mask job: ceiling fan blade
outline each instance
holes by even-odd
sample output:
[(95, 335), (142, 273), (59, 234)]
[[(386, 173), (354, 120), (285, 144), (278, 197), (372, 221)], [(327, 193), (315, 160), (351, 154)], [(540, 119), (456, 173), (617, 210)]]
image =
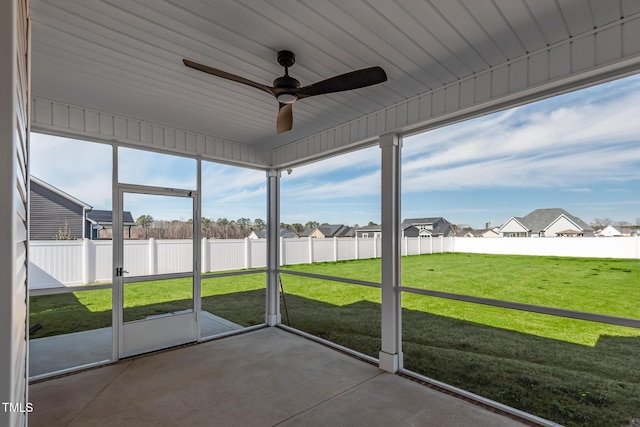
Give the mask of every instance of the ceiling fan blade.
[(271, 87), (264, 85), (242, 77), (220, 70), (204, 65), (185, 59), (183, 59), (184, 65), (209, 74), (229, 80), (247, 85), (258, 89), (266, 92), (274, 96), (275, 95)]
[(384, 70), (380, 67), (376, 66), (351, 72), (337, 76), (303, 87), (296, 91), (296, 96), (300, 99), (312, 96), (338, 92), (365, 87), (383, 82), (387, 80), (387, 76)]
[(279, 108), (277, 119), (276, 129), (278, 134), (291, 130), (293, 125), (293, 121), (292, 104), (288, 104), (280, 103)]

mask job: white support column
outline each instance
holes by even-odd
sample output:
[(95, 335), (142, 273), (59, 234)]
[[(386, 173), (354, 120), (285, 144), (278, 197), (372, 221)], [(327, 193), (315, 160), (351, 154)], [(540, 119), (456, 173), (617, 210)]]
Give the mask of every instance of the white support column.
[(267, 273), (266, 286), (266, 302), (265, 323), (270, 326), (274, 326), (281, 323), (279, 289), (279, 276), (280, 242), (279, 230), (280, 220), (280, 172), (276, 170), (269, 170), (267, 173)]
[(402, 367), (401, 296), (400, 288), (401, 284), (400, 269), (401, 256), (400, 235), (400, 194), (401, 142), (396, 134), (388, 134), (380, 137), (380, 144), (382, 156), (381, 187), (382, 198), (381, 202), (382, 234), (382, 313), (381, 350), (379, 356), (379, 365), (381, 369), (394, 373)]

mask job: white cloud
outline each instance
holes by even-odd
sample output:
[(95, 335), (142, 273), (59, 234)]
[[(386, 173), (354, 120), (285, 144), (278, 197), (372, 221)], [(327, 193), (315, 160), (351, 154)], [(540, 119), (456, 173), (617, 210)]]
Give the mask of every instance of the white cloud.
[(591, 182), (619, 181), (640, 179), (640, 148), (638, 142), (637, 106), (640, 102), (640, 93), (627, 91), (618, 98), (607, 97), (606, 101), (563, 106), (545, 111), (535, 104), (416, 136), (406, 140), (403, 188), (408, 191), (422, 191), (426, 189), (440, 189), (560, 186), (583, 186)]
[(567, 192), (582, 193), (589, 193), (593, 191), (589, 188), (572, 188), (568, 189), (562, 190)]

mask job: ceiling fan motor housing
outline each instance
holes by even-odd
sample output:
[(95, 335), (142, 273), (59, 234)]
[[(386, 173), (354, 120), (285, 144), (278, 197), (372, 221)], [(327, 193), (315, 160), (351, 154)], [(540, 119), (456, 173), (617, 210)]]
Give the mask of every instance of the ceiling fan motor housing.
[(290, 67), (295, 64), (295, 54), (292, 52), (288, 50), (283, 50), (278, 52), (277, 59), (278, 63), (282, 66), (287, 68)]

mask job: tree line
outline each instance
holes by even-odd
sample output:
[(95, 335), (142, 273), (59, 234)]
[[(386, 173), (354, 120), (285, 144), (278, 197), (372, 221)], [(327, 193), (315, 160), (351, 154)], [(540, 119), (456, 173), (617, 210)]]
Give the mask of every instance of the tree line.
[[(193, 221), (190, 219), (186, 221), (174, 220), (155, 220), (151, 215), (140, 215), (136, 221), (136, 225), (132, 228), (131, 238), (147, 239), (151, 238), (160, 239), (189, 239), (193, 237)], [(201, 221), (201, 237), (216, 239), (242, 239), (248, 237), (252, 231), (260, 231), (265, 230), (267, 225), (265, 220), (260, 218), (252, 219), (244, 217), (236, 219), (221, 218), (215, 219), (203, 217)], [(635, 219), (635, 225), (625, 221), (614, 221), (608, 218), (596, 218), (589, 224), (595, 229), (601, 229), (609, 225), (634, 229), (640, 228), (640, 218)], [(322, 225), (316, 221), (308, 221), (304, 224), (300, 223), (280, 223), (280, 229), (294, 232), (298, 234), (302, 233), (304, 230)], [(371, 220), (367, 225), (378, 225)], [(359, 228), (358, 224), (354, 224), (354, 228)]]
[[(141, 215), (136, 220), (136, 224), (132, 229), (131, 237), (142, 239), (189, 239), (193, 237), (193, 220), (182, 221), (178, 220), (156, 220), (150, 215)], [(242, 217), (235, 220), (226, 218), (215, 219), (203, 217), (201, 221), (201, 237), (217, 239), (241, 239), (249, 236), (252, 231), (261, 231), (266, 229), (266, 221), (260, 218), (253, 219)], [(315, 227), (320, 224), (315, 221), (309, 221), (304, 224), (298, 223), (291, 224), (281, 223), (279, 228), (298, 233), (302, 232), (306, 229)]]

